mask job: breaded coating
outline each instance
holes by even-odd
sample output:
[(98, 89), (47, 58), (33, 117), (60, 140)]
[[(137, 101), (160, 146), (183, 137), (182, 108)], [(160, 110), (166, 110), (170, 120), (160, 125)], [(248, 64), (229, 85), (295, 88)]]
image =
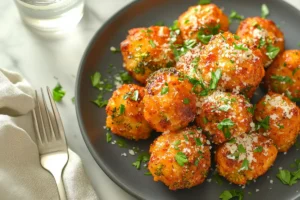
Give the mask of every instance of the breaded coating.
[(106, 127), (111, 129), (112, 133), (130, 139), (137, 140), (142, 139), (146, 139), (149, 137), (152, 130), (150, 126), (144, 118), (143, 114), (143, 110), (144, 106), (143, 101), (142, 101), (145, 94), (144, 88), (133, 84), (123, 84), (119, 89), (115, 90), (112, 96), (109, 100), (106, 109), (107, 116), (106, 121)]
[(187, 80), (180, 76), (179, 72), (174, 69), (176, 68), (170, 68), (168, 69), (162, 69), (152, 74), (147, 81), (146, 89), (146, 93), (143, 101), (145, 106), (144, 109), (144, 116), (153, 129), (159, 132), (169, 131), (173, 131), (178, 130), (187, 126), (190, 122), (194, 120), (196, 113), (196, 95), (192, 91), (192, 84)]
[(260, 129), (260, 132), (272, 139), (277, 147), (279, 152), (285, 152), (296, 142), (297, 138), (300, 128), (300, 111), (296, 104), (286, 97), (282, 95), (270, 92), (260, 100), (256, 107), (254, 116), (256, 121), (258, 122), (257, 129)]
[(150, 148), (151, 157), (148, 164), (148, 168), (152, 175), (155, 181), (160, 181), (169, 187), (170, 190), (189, 188), (203, 183), (207, 176), (211, 165), (211, 158), (209, 142), (201, 131), (192, 126), (176, 132), (165, 132), (154, 141)]
[(262, 51), (262, 57), (263, 63), (265, 67), (269, 66), (277, 55), (279, 53), (284, 51), (284, 35), (280, 29), (276, 25), (272, 20), (266, 19), (259, 17), (251, 17), (253, 18), (248, 18), (242, 21), (239, 26), (237, 30), (237, 35), (241, 37), (250, 46), (258, 49)]
[(277, 150), (271, 139), (266, 138), (260, 134), (254, 133), (250, 134), (243, 134), (234, 139), (230, 141), (225, 143), (218, 147), (216, 152), (215, 157), (217, 165), (217, 170), (220, 175), (224, 177), (229, 181), (235, 184), (241, 185), (245, 185), (248, 180), (253, 180), (266, 173), (268, 169), (272, 166), (277, 156)]
[(265, 87), (274, 92), (281, 94), (283, 93), (293, 101), (300, 101), (300, 50), (286, 50), (280, 55), (276, 59), (268, 69), (267, 68), (265, 79)]
[(148, 28), (136, 28), (129, 30), (129, 34), (125, 40), (121, 44), (121, 51), (123, 56), (124, 68), (138, 81), (143, 84), (145, 84), (147, 79), (152, 72), (159, 70), (157, 69), (174, 67), (176, 63), (174, 55), (170, 44), (178, 44), (183, 42), (180, 36), (176, 35), (172, 39), (176, 41), (171, 41), (171, 37), (170, 28), (163, 26), (152, 26)]
[(184, 40), (189, 39), (196, 39), (202, 43), (206, 45), (209, 40), (206, 35), (214, 35), (220, 32), (229, 31), (229, 22), (228, 17), (224, 14), (222, 10), (214, 4), (209, 4), (207, 5), (199, 5), (191, 7), (179, 17), (178, 22), (179, 27), (181, 31), (181, 34)]
[(242, 96), (229, 93), (217, 91), (205, 97), (200, 97), (197, 103), (197, 112), (196, 121), (197, 125), (201, 127), (205, 131), (212, 137), (212, 141), (216, 144), (220, 144), (225, 142), (246, 132), (250, 131), (250, 124), (252, 121), (252, 113), (253, 108), (251, 104)]

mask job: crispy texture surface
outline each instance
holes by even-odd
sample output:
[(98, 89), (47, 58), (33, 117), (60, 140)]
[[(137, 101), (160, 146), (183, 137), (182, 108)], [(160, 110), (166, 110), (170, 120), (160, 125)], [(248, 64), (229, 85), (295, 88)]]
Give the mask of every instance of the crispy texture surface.
[[(136, 28), (129, 30), (127, 38), (121, 44), (121, 50), (123, 57), (124, 64), (123, 65), (126, 70), (137, 80), (143, 84), (145, 84), (147, 79), (150, 74), (159, 69), (164, 68), (175, 67), (175, 58), (170, 46), (170, 28), (163, 26), (152, 26), (148, 28)], [(180, 35), (175, 38), (174, 45), (182, 42)]]
[[(229, 22), (228, 17), (224, 14), (220, 8), (219, 8), (214, 4), (210, 4), (206, 5), (199, 5), (190, 7), (187, 11), (180, 15), (178, 22), (179, 28), (180, 28), (183, 39), (198, 39), (197, 37), (199, 30), (203, 30), (204, 34), (212, 34), (213, 31), (210, 29), (216, 28), (217, 33), (218, 32), (223, 31), (228, 31), (229, 29)], [(219, 28), (218, 29), (215, 27), (219, 26)]]
[(145, 106), (144, 109), (144, 116), (153, 129), (159, 132), (169, 131), (173, 131), (178, 130), (187, 126), (190, 122), (194, 120), (196, 113), (196, 97), (192, 90), (192, 85), (189, 81), (185, 79), (181, 79), (179, 74), (173, 67), (168, 69), (162, 69), (152, 74), (147, 81), (146, 89), (146, 93), (143, 101)]
[[(277, 150), (275, 146), (271, 140), (259, 134), (252, 133), (251, 135), (243, 134), (237, 137), (234, 142), (229, 142), (225, 143), (218, 147), (215, 156), (216, 161), (217, 165), (217, 170), (220, 175), (224, 177), (229, 181), (235, 184), (241, 185), (245, 185), (248, 180), (252, 180), (257, 178), (265, 173), (271, 167), (275, 160), (277, 156)], [(248, 161), (248, 165), (244, 164)], [(245, 151), (242, 151), (243, 147)]]
[(253, 18), (248, 18), (242, 21), (239, 26), (237, 30), (237, 35), (238, 35), (244, 39), (245, 39), (247, 44), (256, 48), (260, 49), (262, 52), (262, 58), (264, 66), (268, 66), (272, 63), (273, 59), (270, 58), (267, 53), (268, 45), (272, 45), (272, 46), (280, 48), (280, 52), (284, 52), (284, 35), (282, 32), (276, 25), (272, 20), (264, 19), (260, 17), (251, 17)]
[(254, 116), (256, 121), (261, 121), (269, 117), (269, 127), (265, 128), (261, 127), (260, 132), (272, 139), (280, 152), (286, 152), (296, 141), (298, 134), (300, 130), (300, 113), (299, 109), (296, 104), (291, 101), (286, 97), (282, 95), (270, 92), (266, 96), (261, 99), (257, 105)]
[[(209, 171), (211, 164), (211, 160), (210, 147), (207, 143), (206, 137), (201, 132), (194, 127), (190, 127), (176, 132), (171, 132), (165, 133), (158, 137), (153, 143), (150, 148), (151, 155), (150, 160), (148, 164), (148, 168), (152, 175), (153, 175), (154, 181), (160, 181), (169, 187), (170, 190), (175, 190), (179, 189), (190, 188), (199, 184), (203, 183)], [(179, 152), (184, 154), (186, 157), (186, 161), (183, 166), (179, 165), (179, 164), (176, 160), (176, 156)]]
[(242, 39), (237, 37), (231, 33), (225, 31), (225, 33), (214, 36), (208, 45), (204, 46), (200, 54), (200, 59), (197, 70), (195, 70), (203, 80), (204, 84), (208, 87), (212, 79), (212, 73), (220, 69), (222, 72), (222, 76), (218, 83), (218, 90), (224, 90), (230, 92), (243, 94), (250, 98), (252, 96), (265, 74), (265, 73), (261, 58), (261, 52), (256, 49), (252, 49), (242, 42)]
[(143, 112), (144, 105), (142, 100), (145, 93), (144, 88), (133, 84), (123, 84), (119, 89), (115, 90), (112, 96), (109, 100), (106, 109), (107, 116), (106, 121), (106, 126), (111, 129), (112, 133), (130, 139), (138, 140), (141, 139), (146, 139), (149, 137), (152, 130), (146, 120), (144, 119)]
[[(216, 144), (220, 144), (231, 139), (249, 131), (250, 131), (250, 124), (252, 121), (252, 114), (248, 110), (252, 108), (252, 105), (248, 102), (247, 102), (243, 96), (229, 93), (221, 92), (217, 91), (208, 96), (204, 97), (200, 97), (197, 104), (197, 112), (196, 121), (197, 125), (201, 127), (205, 131), (212, 137), (212, 141)], [(234, 125), (228, 127), (229, 135), (226, 136), (225, 129), (218, 129), (218, 124), (224, 120), (228, 120), (228, 119), (232, 121)]]
[(265, 87), (269, 90), (280, 94), (284, 93), (292, 99), (296, 100), (300, 99), (300, 50), (287, 50), (280, 54), (276, 59), (268, 69), (267, 68), (265, 79)]

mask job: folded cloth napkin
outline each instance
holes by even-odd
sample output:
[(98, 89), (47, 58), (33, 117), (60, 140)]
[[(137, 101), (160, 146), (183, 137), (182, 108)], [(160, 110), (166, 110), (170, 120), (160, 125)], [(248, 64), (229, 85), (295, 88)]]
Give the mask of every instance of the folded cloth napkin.
[[(42, 168), (40, 162), (38, 149), (36, 143), (31, 111), (34, 107), (34, 93), (29, 83), (22, 78), (19, 74), (2, 69), (0, 69), (0, 200), (55, 200), (59, 199), (57, 188), (55, 181), (51, 174)], [(85, 173), (80, 158), (73, 152), (69, 149), (69, 161), (63, 172), (63, 179), (65, 187), (68, 200), (91, 200), (98, 199)]]

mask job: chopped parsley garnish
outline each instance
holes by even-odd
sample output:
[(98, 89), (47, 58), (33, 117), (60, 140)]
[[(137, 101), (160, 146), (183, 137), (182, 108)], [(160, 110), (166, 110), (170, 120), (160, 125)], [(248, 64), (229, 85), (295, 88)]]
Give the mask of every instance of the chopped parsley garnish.
[(242, 163), (242, 165), (240, 169), (241, 170), (249, 170), (249, 161), (245, 158)]
[(128, 72), (122, 72), (121, 74), (120, 72), (120, 77), (122, 81), (122, 84), (125, 84), (123, 83), (127, 84), (132, 82), (132, 78), (129, 74)]
[(212, 35), (199, 34), (198, 32), (198, 39), (204, 44), (208, 44), (211, 39)]
[(238, 147), (238, 152), (241, 153), (246, 153), (246, 151), (245, 147), (241, 144), (239, 144)]
[(209, 26), (205, 28), (201, 28), (198, 32), (197, 36), (200, 41), (204, 44), (208, 44), (208, 43), (213, 35), (215, 35), (219, 33), (219, 30), (221, 26), (219, 25), (221, 24), (218, 24), (214, 26)]
[(151, 172), (149, 171), (147, 172), (145, 172), (144, 175), (148, 176), (152, 176)]
[(54, 89), (53, 89), (52, 93), (54, 101), (59, 102), (60, 102), (65, 95), (66, 93), (62, 88), (62, 86), (58, 83)]
[(75, 102), (75, 97), (71, 97), (73, 98), (71, 100), (74, 105)]
[(228, 139), (231, 137), (231, 134), (229, 130), (230, 127), (234, 126), (234, 122), (229, 119), (224, 119), (224, 120), (219, 123), (218, 123), (217, 127), (218, 129), (223, 131), (225, 138)]
[(240, 38), (240, 36), (234, 34), (234, 38), (237, 40), (241, 39)]
[(190, 103), (190, 99), (186, 98), (184, 98), (183, 101), (184, 104), (189, 104)]
[(106, 142), (109, 143), (111, 142), (112, 138), (111, 134), (110, 133), (106, 133)]
[(207, 118), (205, 117), (203, 117), (203, 120), (204, 124), (207, 124), (208, 122)]
[(243, 50), (247, 51), (248, 49), (246, 46), (245, 48), (243, 44), (235, 44), (234, 42), (234, 49), (239, 50)]
[(222, 186), (223, 185), (223, 181), (220, 175), (216, 172), (215, 171), (212, 178), (218, 185)]
[(92, 101), (92, 102), (98, 106), (100, 108), (104, 107), (108, 104), (108, 100), (104, 100), (103, 96), (101, 95), (103, 94), (99, 94), (96, 100)]
[(179, 150), (178, 145), (182, 144), (181, 143), (181, 141), (179, 140), (177, 140), (173, 143), (174, 149)]
[(98, 72), (95, 72), (91, 77), (92, 86), (95, 87), (97, 87), (100, 82), (101, 76), (102, 75)]
[(223, 191), (221, 195), (219, 197), (220, 199), (225, 200), (230, 200), (236, 198), (238, 198), (238, 200), (243, 200), (244, 196), (244, 194), (242, 190), (227, 190)]
[(211, 0), (200, 0), (199, 3), (201, 5), (210, 4), (211, 2)]
[(267, 51), (266, 55), (271, 59), (273, 59), (277, 56), (280, 51), (280, 48), (278, 47), (276, 47), (271, 44), (270, 43), (267, 47)]
[(147, 153), (143, 153), (139, 155), (136, 161), (131, 164), (137, 168), (135, 169), (138, 169), (139, 170), (141, 165), (143, 162), (146, 163), (149, 161), (150, 157), (151, 156)]
[(200, 159), (201, 158), (196, 158), (194, 165), (197, 166), (198, 166)]
[(184, 41), (183, 45), (172, 44), (171, 47), (172, 50), (175, 56), (176, 60), (178, 60), (180, 56), (184, 55), (187, 51), (193, 48), (194, 48), (197, 43), (197, 41), (193, 39), (189, 39)]
[(187, 156), (182, 152), (178, 152), (175, 156), (175, 159), (180, 166), (184, 166), (184, 164), (188, 162)]
[(259, 146), (255, 148), (254, 151), (254, 152), (259, 153), (261, 153), (263, 151), (263, 147), (261, 146)]
[(256, 105), (254, 105), (252, 106), (247, 108), (247, 111), (253, 115), (254, 115), (254, 110), (255, 112)]
[(120, 115), (124, 114), (125, 112), (125, 105), (121, 104), (119, 108), (119, 111)]
[(300, 70), (300, 68), (298, 67), (296, 68), (292, 71), (292, 75), (294, 76), (297, 71)]
[(184, 24), (188, 24), (190, 20), (188, 19), (187, 18), (184, 22)]
[(269, 14), (269, 10), (266, 4), (262, 4), (261, 9), (261, 16), (262, 18), (266, 18)]
[(231, 107), (228, 105), (223, 105), (218, 108), (218, 109), (222, 111), (227, 112)]
[(167, 83), (165, 83), (165, 87), (164, 85), (161, 91), (161, 95), (164, 95), (168, 93), (169, 92), (169, 88)]
[(194, 138), (197, 146), (202, 146), (203, 145), (200, 139), (201, 138)]
[(277, 125), (279, 129), (283, 129), (285, 127), (283, 126), (284, 125), (278, 124)]
[(257, 131), (261, 126), (264, 130), (268, 130), (269, 128), (269, 126), (270, 116), (267, 116), (267, 117), (260, 121), (258, 121), (256, 125), (257, 125), (257, 129), (256, 127)]
[(215, 72), (211, 72), (211, 76), (212, 78), (210, 84), (210, 89), (213, 90), (217, 88), (217, 85), (221, 77), (222, 73), (221, 69), (217, 69)]
[(162, 21), (159, 21), (154, 24), (157, 26), (164, 26), (166, 24)]
[(133, 93), (129, 92), (124, 95), (123, 98), (125, 100), (129, 98), (134, 101), (138, 101), (139, 97), (139, 91), (137, 90), (136, 89)]
[(184, 134), (183, 136), (186, 142), (187, 141), (188, 143), (189, 140), (187, 136), (187, 135)]
[(288, 76), (279, 76), (273, 75), (272, 74), (271, 79), (276, 80), (278, 81), (287, 83), (292, 84), (293, 82), (293, 80)]
[(149, 42), (152, 48), (155, 48), (156, 46), (153, 40), (149, 40)]
[(116, 141), (116, 144), (121, 148), (127, 148), (127, 144), (125, 140), (119, 139)]
[(283, 184), (292, 186), (292, 185), (296, 184), (299, 179), (300, 181), (300, 159), (296, 159), (295, 162), (291, 167), (294, 168), (296, 167), (296, 171), (292, 172), (288, 170), (279, 170), (279, 174), (278, 172), (277, 177)]
[(234, 10), (232, 10), (229, 17), (231, 20), (239, 20), (240, 21), (244, 19), (244, 16), (243, 16), (239, 14)]

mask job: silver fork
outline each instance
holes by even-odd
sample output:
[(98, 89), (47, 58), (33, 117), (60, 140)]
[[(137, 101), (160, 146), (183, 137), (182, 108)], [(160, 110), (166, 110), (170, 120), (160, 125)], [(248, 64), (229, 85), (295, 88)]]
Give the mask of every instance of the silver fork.
[(39, 97), (36, 90), (36, 107), (33, 111), (33, 120), (37, 138), (38, 148), (39, 149), (41, 165), (52, 174), (55, 179), (58, 189), (60, 200), (67, 200), (64, 186), (62, 178), (62, 172), (68, 161), (68, 149), (66, 141), (65, 136), (63, 125), (57, 108), (52, 98), (51, 92), (48, 86), (47, 91), (51, 106), (52, 110), (53, 116), (49, 113), (44, 94), (41, 88), (41, 97)]

